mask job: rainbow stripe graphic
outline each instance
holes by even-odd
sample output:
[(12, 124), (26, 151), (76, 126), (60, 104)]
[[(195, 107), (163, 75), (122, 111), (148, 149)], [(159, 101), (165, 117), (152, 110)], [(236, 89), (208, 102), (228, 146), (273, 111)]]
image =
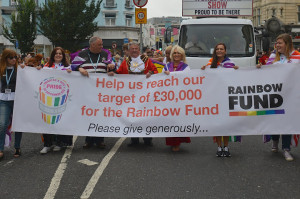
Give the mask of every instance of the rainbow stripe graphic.
[(268, 115), (281, 114), (285, 114), (285, 110), (284, 109), (280, 109), (278, 110), (271, 110), (255, 111), (241, 111), (233, 112), (229, 112), (229, 116), (255, 116)]

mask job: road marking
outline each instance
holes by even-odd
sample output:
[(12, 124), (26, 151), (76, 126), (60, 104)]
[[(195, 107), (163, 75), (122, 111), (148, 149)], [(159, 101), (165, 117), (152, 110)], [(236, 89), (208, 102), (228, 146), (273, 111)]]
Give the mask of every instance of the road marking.
[(114, 146), (110, 151), (103, 159), (95, 172), (91, 178), (89, 182), (81, 196), (81, 199), (88, 199), (92, 193), (99, 179), (103, 173), (108, 164), (113, 156), (114, 156), (118, 149), (122, 144), (126, 138), (124, 137), (123, 137), (119, 139)]
[(10, 164), (14, 162), (14, 160), (12, 160), (3, 165), (4, 167), (9, 165)]
[(44, 199), (53, 199), (55, 196), (60, 184), (62, 178), (67, 166), (67, 162), (69, 158), (70, 159), (77, 137), (78, 136), (74, 136), (73, 139), (73, 146), (67, 148), (61, 160), (61, 162), (56, 171), (53, 178), (52, 177), (51, 183), (48, 189), (46, 195), (45, 193)]
[(84, 164), (88, 166), (92, 166), (98, 164), (98, 162), (91, 161), (87, 159), (82, 159), (84, 160), (80, 160), (77, 162)]

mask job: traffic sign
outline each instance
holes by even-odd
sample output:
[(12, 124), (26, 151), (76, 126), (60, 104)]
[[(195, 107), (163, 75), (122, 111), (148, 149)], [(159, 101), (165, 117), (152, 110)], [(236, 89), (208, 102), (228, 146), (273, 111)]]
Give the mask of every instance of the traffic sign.
[(142, 7), (143, 7), (147, 4), (148, 0), (133, 0), (133, 2), (136, 6), (141, 8)]
[(123, 44), (124, 42), (124, 44), (129, 43), (129, 39), (128, 38), (124, 38)]
[(135, 11), (135, 20), (136, 24), (147, 24), (147, 9), (145, 8), (136, 8)]

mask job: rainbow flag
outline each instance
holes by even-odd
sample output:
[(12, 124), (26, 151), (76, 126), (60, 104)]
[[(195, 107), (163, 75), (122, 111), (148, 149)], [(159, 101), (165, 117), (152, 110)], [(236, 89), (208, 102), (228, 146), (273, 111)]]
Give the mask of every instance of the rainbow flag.
[(165, 64), (161, 62), (151, 59), (152, 63), (156, 66), (158, 73), (161, 73), (163, 69), (165, 66)]
[[(242, 137), (240, 136), (229, 136), (229, 142), (241, 142), (242, 141)], [(213, 137), (213, 142), (216, 143), (216, 136)], [(222, 136), (222, 140), (223, 142), (223, 138)]]

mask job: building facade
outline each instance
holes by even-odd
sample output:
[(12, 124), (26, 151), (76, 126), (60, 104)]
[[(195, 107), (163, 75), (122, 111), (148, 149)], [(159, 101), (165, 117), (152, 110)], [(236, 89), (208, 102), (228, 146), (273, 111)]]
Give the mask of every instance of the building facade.
[[(178, 43), (178, 39), (179, 33), (178, 35), (178, 30), (180, 26), (181, 21), (185, 19), (186, 18), (178, 17), (156, 17), (148, 20), (148, 24), (152, 24), (153, 25), (155, 30), (154, 31), (155, 36), (156, 48), (157, 49), (160, 47), (156, 45), (162, 42), (162, 49), (171, 44), (173, 44), (173, 45)], [(165, 32), (168, 29), (170, 29), (171, 33), (171, 41), (168, 43), (166, 43), (164, 38)]]
[[(118, 45), (116, 50), (120, 51), (124, 42), (133, 41), (138, 41), (139, 35), (139, 28), (136, 27), (135, 22), (135, 7), (132, 2), (132, 0), (103, 0), (101, 4), (101, 8), (100, 12), (98, 16), (95, 20), (97, 22), (99, 29), (94, 34), (94, 36), (98, 36), (102, 38), (104, 43), (104, 48), (108, 49), (112, 49), (112, 43), (114, 42)], [(5, 24), (11, 24), (11, 14), (16, 10), (15, 6), (17, 2), (16, 0), (1, 0), (1, 14), (0, 21)], [(38, 33), (37, 37), (35, 41), (34, 51), (37, 53), (42, 53), (48, 56), (53, 48), (52, 44), (49, 39)], [(0, 51), (6, 47), (14, 48), (14, 44), (10, 42), (3, 36), (2, 29), (0, 29)], [(36, 5), (41, 6), (49, 1), (48, 0), (36, 0)], [(85, 45), (88, 45), (88, 39), (87, 41)]]
[(139, 41), (139, 28), (135, 24), (135, 7), (132, 0), (103, 0), (101, 5), (101, 9), (100, 13), (96, 19), (99, 29), (93, 34), (102, 38), (104, 44), (104, 48), (112, 50), (112, 46), (113, 42), (117, 44), (117, 49), (113, 50), (120, 52), (123, 44), (132, 41)]
[[(286, 32), (292, 35), (294, 43), (296, 47), (300, 46), (300, 30), (300, 0), (253, 0), (253, 14), (252, 18), (253, 24), (257, 31), (257, 35), (256, 43), (258, 48), (262, 50), (263, 43), (262, 45), (263, 31), (267, 29), (273, 28), (272, 25), (280, 24), (281, 28), (278, 32), (283, 33), (281, 32)], [(274, 38), (269, 38), (271, 46), (274, 42)], [(273, 33), (273, 37), (277, 36)]]
[[(1, 3), (1, 19), (2, 24), (7, 24), (7, 25), (11, 24), (11, 14), (16, 11), (15, 5), (17, 4), (17, 0), (2, 0)], [(49, 39), (44, 36), (40, 33), (38, 31), (37, 36), (37, 37), (34, 42), (35, 44), (34, 48), (34, 52), (37, 53), (43, 54), (48, 56), (51, 52), (53, 47), (51, 41), (50, 43)], [(0, 37), (0, 51), (2, 52), (3, 49), (7, 47), (11, 48), (15, 48), (16, 47), (16, 51), (18, 52), (18, 48), (17, 47), (3, 36), (2, 28), (1, 26)], [(40, 6), (45, 3), (45, 0), (34, 0), (36, 1), (36, 5)]]

